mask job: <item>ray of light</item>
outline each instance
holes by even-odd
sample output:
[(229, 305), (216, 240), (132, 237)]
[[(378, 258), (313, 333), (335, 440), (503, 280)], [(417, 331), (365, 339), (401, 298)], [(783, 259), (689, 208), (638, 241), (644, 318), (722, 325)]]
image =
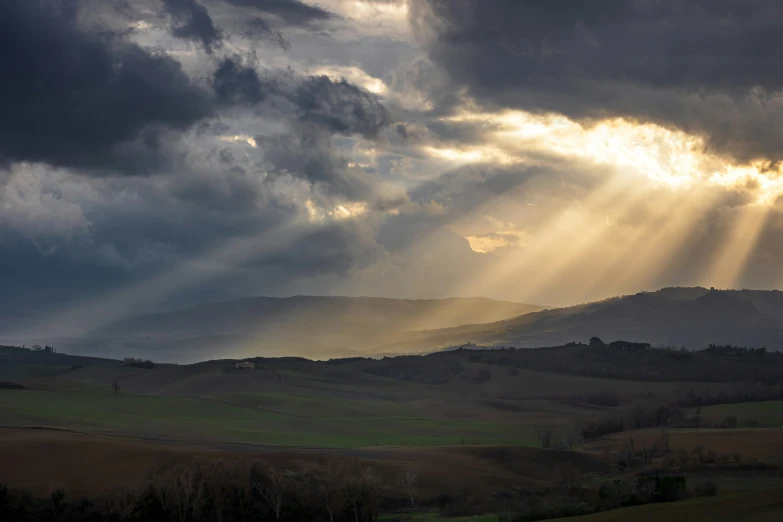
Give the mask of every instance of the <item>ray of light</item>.
[[(667, 223), (671, 221), (672, 208), (681, 208), (676, 205), (654, 205), (651, 210), (651, 214), (645, 219), (644, 223), (633, 227), (620, 248), (605, 256), (605, 263), (595, 271), (590, 279), (586, 278), (579, 282), (577, 287), (581, 293), (592, 296), (603, 297), (621, 289), (623, 284), (627, 283), (626, 275), (630, 271), (629, 267), (638, 267), (640, 263), (646, 264), (651, 251), (662, 253), (664, 249), (663, 245), (659, 245), (653, 238), (664, 230)], [(670, 196), (674, 202), (680, 203), (687, 198), (687, 194), (683, 192), (674, 192)]]
[[(466, 282), (461, 291), (465, 295), (475, 295), (486, 292), (491, 292), (512, 287), (522, 287), (522, 295), (528, 295), (524, 290), (524, 286), (531, 283), (537, 276), (535, 268), (555, 260), (555, 256), (566, 248), (563, 243), (563, 239), (582, 229), (584, 222), (583, 213), (574, 208), (566, 208), (535, 234), (532, 240), (518, 252), (507, 255), (488, 273), (475, 275), (472, 279)], [(578, 205), (583, 210), (603, 209), (618, 201), (620, 196), (628, 190), (629, 178), (615, 177), (594, 192)]]
[(719, 288), (733, 288), (739, 283), (744, 269), (758, 241), (769, 215), (769, 208), (762, 205), (748, 205), (739, 209), (740, 215), (733, 220), (731, 227), (721, 245), (713, 254), (710, 262), (703, 275), (703, 282), (705, 286), (711, 286)]
[(646, 288), (656, 283), (672, 262), (676, 256), (683, 252), (685, 246), (694, 235), (701, 216), (715, 201), (710, 195), (692, 199), (687, 193), (681, 193), (666, 206), (665, 219), (657, 222), (654, 227), (647, 228), (639, 243), (633, 246), (620, 261), (625, 261), (611, 273), (607, 282), (607, 288), (626, 289), (632, 285), (639, 288)]
[(593, 223), (583, 222), (568, 231), (561, 244), (556, 246), (555, 251), (546, 253), (547, 262), (536, 267), (534, 276), (529, 279), (525, 285), (524, 292), (530, 295), (545, 295), (544, 290), (560, 276), (573, 271), (576, 265), (583, 263), (586, 256), (591, 253), (600, 257), (613, 231), (610, 223), (621, 222), (636, 210), (638, 204), (647, 197), (646, 191), (632, 186), (625, 186), (616, 193), (609, 204), (602, 208), (588, 209), (598, 217), (598, 221)]
[(126, 288), (112, 292), (78, 307), (67, 309), (48, 318), (46, 323), (31, 330), (52, 332), (58, 335), (77, 335), (127, 316), (133, 312), (139, 312), (139, 307), (147, 305), (199, 282), (223, 275), (249, 261), (282, 250), (313, 227), (294, 222), (274, 228), (256, 237), (229, 240), (216, 249), (205, 254), (198, 258), (186, 261), (160, 274)]

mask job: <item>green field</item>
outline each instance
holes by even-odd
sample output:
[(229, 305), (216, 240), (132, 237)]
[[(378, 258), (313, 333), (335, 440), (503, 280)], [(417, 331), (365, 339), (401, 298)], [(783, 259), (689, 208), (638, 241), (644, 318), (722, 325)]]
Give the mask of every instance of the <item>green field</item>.
[[(99, 392), (87, 393), (32, 390), (0, 390), (0, 418), (5, 426), (47, 426), (101, 433), (177, 440), (214, 441), (269, 445), (321, 447), (362, 447), (380, 445), (435, 446), (479, 443), (489, 445), (535, 445), (535, 438), (531, 431), (514, 427), (478, 422), (435, 420), (425, 417), (411, 409), (392, 403), (335, 400), (332, 409), (320, 404), (305, 404), (311, 399), (290, 397), (279, 403), (281, 413), (229, 404), (208, 399), (140, 396)], [(299, 401), (306, 403), (298, 407), (299, 411), (320, 409), (321, 416), (305, 417), (283, 413), (289, 403)], [(350, 414), (352, 409), (361, 410), (362, 416)], [(256, 397), (270, 401), (275, 397)]]
[(730, 416), (736, 417), (740, 423), (753, 419), (759, 422), (761, 426), (774, 427), (779, 427), (783, 426), (783, 401), (767, 401), (763, 402), (755, 402), (732, 404), (717, 405), (702, 408), (701, 415), (705, 420), (720, 421)]
[(424, 513), (422, 514), (387, 514), (379, 516), (378, 520), (389, 522), (395, 521), (406, 522), (497, 522), (499, 518), (497, 515), (482, 515), (462, 517), (455, 517), (447, 518), (435, 513)]
[(388, 418), (422, 418), (422, 413), (404, 404), (390, 401), (338, 399), (316, 394), (301, 395), (279, 392), (268, 392), (266, 393), (244, 393), (219, 395), (214, 398), (241, 406), (279, 412), (308, 417), (323, 418), (339, 418), (348, 417), (371, 418), (375, 417)]

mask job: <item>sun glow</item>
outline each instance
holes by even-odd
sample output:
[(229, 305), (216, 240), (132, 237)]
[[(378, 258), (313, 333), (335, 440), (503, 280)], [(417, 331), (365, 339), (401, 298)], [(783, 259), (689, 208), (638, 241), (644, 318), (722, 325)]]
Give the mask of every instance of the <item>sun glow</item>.
[(783, 192), (783, 167), (769, 169), (769, 162), (759, 161), (744, 165), (738, 164), (729, 158), (710, 153), (707, 149), (703, 138), (649, 123), (639, 123), (619, 118), (603, 120), (592, 124), (583, 124), (562, 116), (549, 114), (541, 115), (520, 111), (508, 111), (499, 113), (466, 112), (443, 119), (452, 122), (482, 122), (494, 128), (485, 137), (486, 145), (464, 147), (459, 149), (431, 147), (425, 149), (430, 155), (464, 163), (473, 163), (500, 159), (503, 164), (522, 160), (531, 152), (583, 160), (620, 169), (642, 175), (669, 187), (686, 188), (696, 185), (714, 186), (751, 193), (756, 204), (773, 203)]
[(247, 135), (235, 135), (231, 136), (223, 136), (219, 138), (221, 141), (230, 142), (241, 143), (245, 143), (253, 148), (257, 148), (257, 143), (254, 137)]

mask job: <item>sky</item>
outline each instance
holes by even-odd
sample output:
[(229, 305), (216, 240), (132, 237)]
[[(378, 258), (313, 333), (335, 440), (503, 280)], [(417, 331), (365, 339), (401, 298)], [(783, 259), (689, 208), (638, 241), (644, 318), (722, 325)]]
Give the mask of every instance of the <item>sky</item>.
[(245, 0), (3, 0), (0, 13), (0, 332), (32, 328), (56, 331), (86, 330), (133, 313), (168, 310), (213, 301), (260, 295), (363, 295), (408, 298), (479, 296), (557, 306), (675, 285), (783, 289), (783, 146), (783, 56), (777, 43), (783, 8), (778, 0)]

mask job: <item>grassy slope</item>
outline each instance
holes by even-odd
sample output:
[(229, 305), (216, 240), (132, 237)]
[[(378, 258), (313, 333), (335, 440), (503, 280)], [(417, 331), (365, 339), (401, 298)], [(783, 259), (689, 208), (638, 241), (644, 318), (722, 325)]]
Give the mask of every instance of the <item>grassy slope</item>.
[(498, 522), (498, 515), (478, 515), (470, 517), (457, 517), (445, 518), (436, 513), (418, 513), (410, 515), (381, 515), (378, 520), (389, 522), (394, 521), (409, 522)]
[(507, 445), (532, 445), (535, 441), (532, 433), (510, 427), (478, 422), (466, 422), (430, 419), (410, 411), (404, 412), (385, 404), (378, 408), (361, 404), (353, 406), (362, 410), (366, 416), (351, 415), (338, 403), (317, 417), (306, 418), (232, 405), (206, 399), (174, 397), (146, 397), (100, 392), (84, 393), (31, 390), (0, 390), (0, 416), (4, 424), (26, 426), (43, 425), (103, 433), (112, 433), (173, 439), (238, 442), (269, 445), (332, 447), (355, 447), (381, 445), (416, 445), (421, 446), (450, 445), (477, 440), (484, 444)]
[(713, 421), (720, 421), (729, 416), (737, 417), (740, 422), (755, 419), (763, 426), (778, 427), (783, 426), (783, 401), (768, 401), (766, 402), (757, 402), (734, 404), (717, 405), (702, 408), (701, 413), (703, 419)]

